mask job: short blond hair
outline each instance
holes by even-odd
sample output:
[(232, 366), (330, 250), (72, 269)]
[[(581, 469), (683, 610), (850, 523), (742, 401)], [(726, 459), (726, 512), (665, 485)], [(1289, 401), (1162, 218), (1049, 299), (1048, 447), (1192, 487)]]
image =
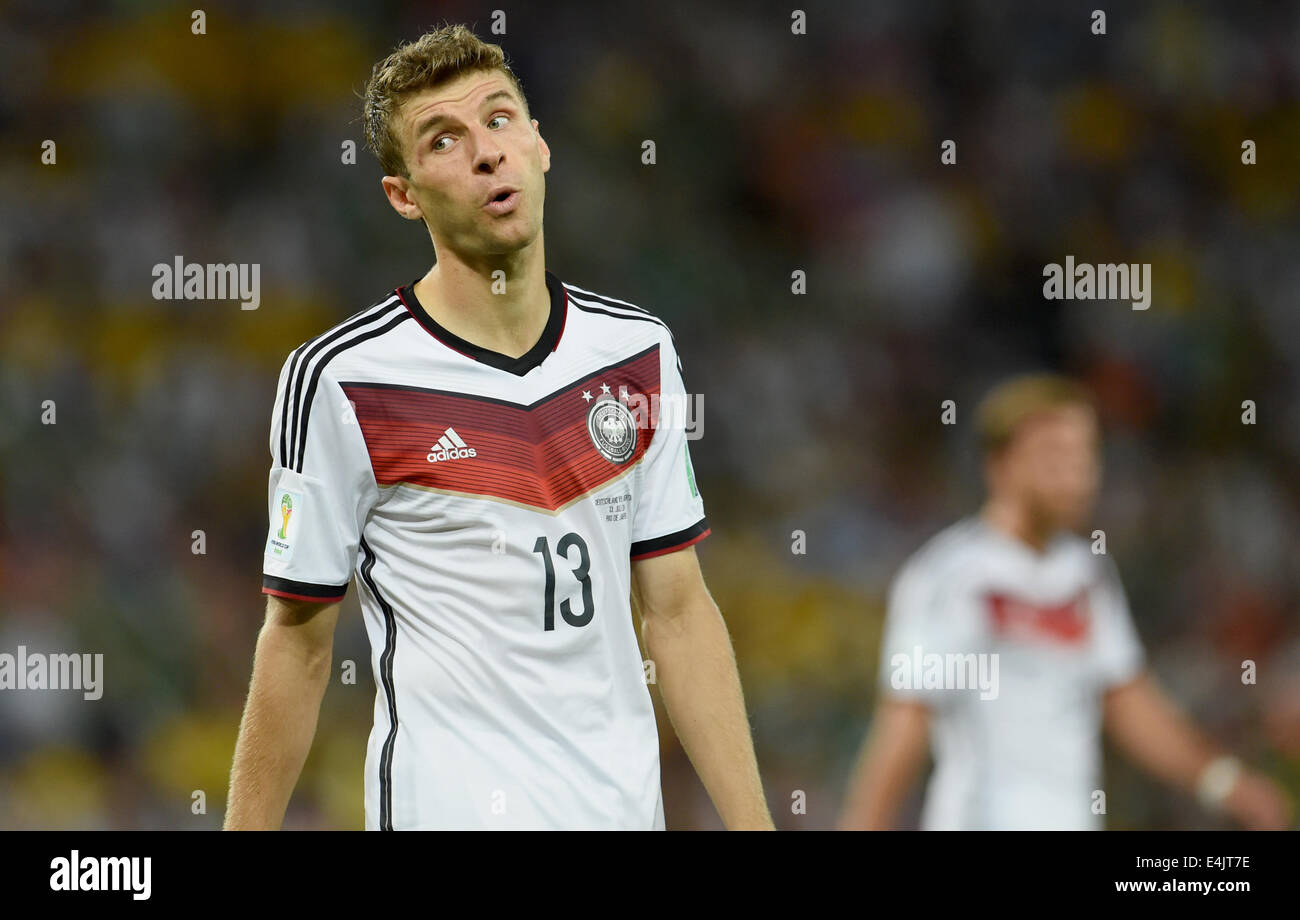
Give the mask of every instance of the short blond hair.
[(467, 73), (497, 70), (506, 75), (513, 85), (527, 114), (528, 106), (520, 81), (508, 64), (503, 49), (498, 45), (485, 43), (462, 24), (444, 26), (398, 46), (375, 66), (364, 90), (363, 103), (364, 136), (367, 148), (376, 156), (386, 175), (409, 177), (394, 117), (404, 102), (416, 93), (448, 83)]
[(1080, 383), (1068, 377), (1047, 373), (1019, 375), (998, 384), (981, 401), (976, 410), (976, 425), (981, 452), (986, 456), (996, 455), (1009, 445), (1024, 422), (1037, 415), (1069, 406), (1081, 406), (1095, 411), (1095, 403), (1089, 391)]

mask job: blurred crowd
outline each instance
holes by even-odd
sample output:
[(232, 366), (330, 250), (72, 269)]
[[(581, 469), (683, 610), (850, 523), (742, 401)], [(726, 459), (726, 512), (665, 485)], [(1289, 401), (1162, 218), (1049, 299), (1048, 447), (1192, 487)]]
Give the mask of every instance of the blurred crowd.
[[(791, 35), (789, 6), (667, 3), (511, 9), (503, 36), (470, 4), (208, 3), (205, 35), (192, 34), (191, 8), (174, 4), (10, 3), (0, 15), (0, 520), (0, 648), (104, 653), (105, 696), (0, 691), (0, 828), (216, 828), (260, 619), (270, 411), (279, 364), (295, 345), (424, 273), (433, 260), (424, 226), (399, 220), (382, 196), (376, 162), (360, 148), (358, 95), (372, 64), (395, 45), (447, 19), (505, 47), (549, 146), (547, 266), (563, 280), (650, 308), (674, 329), (689, 391), (704, 394), (704, 436), (691, 451), (714, 534), (698, 546), (707, 580), (732, 632), (772, 811), (780, 828), (833, 827), (850, 765), (870, 721), (885, 591), (897, 566), (931, 534), (978, 507), (981, 487), (969, 412), (986, 387), (1015, 371), (1052, 368), (1078, 375), (1096, 390), (1107, 432), (1106, 481), (1096, 520), (1121, 571), (1153, 671), (1205, 729), (1300, 795), (1300, 176), (1300, 18), (1294, 5), (1139, 3), (1112, 8), (1104, 36), (1092, 33), (1091, 5), (885, 2), (807, 5), (807, 35)], [(288, 827), (361, 827), (362, 760), (375, 692), (354, 589), (349, 590), (334, 656), (358, 662), (357, 685), (332, 684)], [(1070, 254), (1082, 262), (1151, 262), (1155, 294), (1146, 312), (1119, 301), (1045, 301), (1042, 268)], [(1110, 828), (1216, 828), (1220, 820), (1116, 759), (1106, 765)], [(261, 263), (262, 305), (152, 299), (153, 264), (187, 261)], [(670, 829), (721, 826), (660, 708), (665, 806)], [(641, 164), (642, 140), (656, 140), (657, 164)], [(1258, 684), (1240, 682), (1245, 659), (1258, 663)], [(939, 163), (943, 141), (956, 141), (956, 164)], [(956, 425), (940, 422), (945, 399), (957, 405)], [(1257, 163), (1242, 164), (1244, 139), (1256, 142)], [(806, 272), (806, 293), (792, 293), (792, 272)], [(42, 141), (54, 140), (55, 163), (42, 163)]]

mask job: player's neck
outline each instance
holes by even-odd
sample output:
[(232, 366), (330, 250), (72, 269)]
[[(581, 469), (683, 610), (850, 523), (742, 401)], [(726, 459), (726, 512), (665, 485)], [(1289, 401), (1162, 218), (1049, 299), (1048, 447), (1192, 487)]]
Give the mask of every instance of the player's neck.
[(533, 245), (509, 258), (470, 264), (452, 255), (442, 256), (430, 271), (414, 285), (416, 297), (434, 320), (450, 332), (477, 346), (512, 357), (519, 357), (527, 353), (541, 338), (550, 316), (550, 295), (546, 286), (544, 255), (540, 245)]
[(1018, 541), (1036, 553), (1041, 553), (1055, 534), (1055, 528), (1048, 522), (1037, 518), (1021, 503), (1012, 500), (994, 496), (989, 498), (981, 512), (982, 519), (995, 530)]

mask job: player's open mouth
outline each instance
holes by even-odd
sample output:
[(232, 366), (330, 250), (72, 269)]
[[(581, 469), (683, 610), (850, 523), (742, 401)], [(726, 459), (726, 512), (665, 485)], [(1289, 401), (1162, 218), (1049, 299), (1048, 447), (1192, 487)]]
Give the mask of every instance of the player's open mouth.
[(517, 191), (503, 192), (491, 200), (484, 206), (486, 210), (495, 215), (502, 215), (514, 210), (518, 203), (521, 193)]

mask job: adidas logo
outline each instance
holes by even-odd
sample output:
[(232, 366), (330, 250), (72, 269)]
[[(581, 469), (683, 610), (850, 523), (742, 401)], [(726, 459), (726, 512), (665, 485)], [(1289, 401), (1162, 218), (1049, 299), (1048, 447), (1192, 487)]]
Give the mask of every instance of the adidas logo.
[(477, 456), (477, 451), (467, 446), (453, 428), (449, 427), (435, 445), (427, 456), (428, 463), (443, 461)]

